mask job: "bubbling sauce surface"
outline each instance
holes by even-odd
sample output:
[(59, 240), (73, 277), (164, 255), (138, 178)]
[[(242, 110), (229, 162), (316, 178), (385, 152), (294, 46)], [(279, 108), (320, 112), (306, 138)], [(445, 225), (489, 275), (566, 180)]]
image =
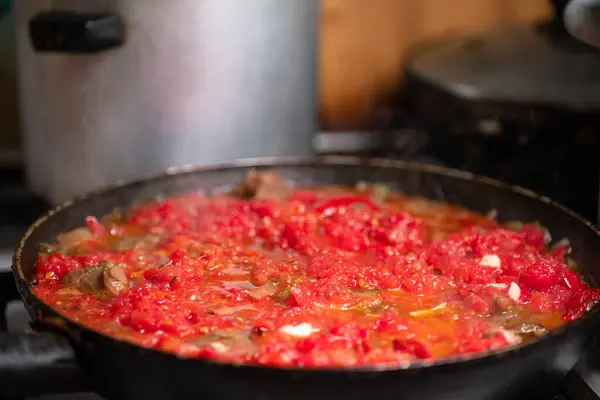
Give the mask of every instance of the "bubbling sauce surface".
[(584, 314), (600, 298), (598, 289), (589, 287), (567, 263), (568, 242), (549, 248), (547, 234), (541, 226), (516, 223), (502, 224), (479, 214), (449, 204), (391, 193), (382, 185), (360, 183), (354, 188), (333, 186), (294, 190), (273, 172), (251, 173), (232, 194), (209, 197), (199, 194), (180, 195), (137, 206), (102, 218), (87, 217), (87, 226), (66, 233), (40, 255), (36, 267), (35, 293), (60, 313), (91, 328), (116, 338), (184, 356), (239, 363), (319, 368), (389, 365), (496, 349), (540, 336)]

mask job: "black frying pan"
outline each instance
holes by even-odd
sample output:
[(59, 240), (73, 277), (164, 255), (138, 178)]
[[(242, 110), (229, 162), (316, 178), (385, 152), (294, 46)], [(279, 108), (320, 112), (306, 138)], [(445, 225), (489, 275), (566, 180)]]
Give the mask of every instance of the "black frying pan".
[(0, 336), (0, 395), (22, 396), (53, 392), (92, 390), (109, 399), (214, 399), (218, 398), (271, 399), (406, 399), (479, 399), (516, 398), (526, 392), (549, 388), (552, 380), (562, 378), (573, 366), (592, 338), (600, 320), (599, 306), (595, 307), (583, 317), (534, 342), (490, 353), (433, 362), (417, 362), (407, 369), (381, 370), (370, 368), (343, 370), (280, 369), (265, 367), (222, 364), (196, 359), (186, 359), (116, 340), (90, 330), (58, 315), (32, 293), (30, 282), (33, 278), (39, 243), (53, 241), (58, 234), (81, 225), (87, 215), (102, 215), (113, 209), (152, 199), (159, 194), (167, 195), (198, 190), (222, 190), (241, 181), (248, 167), (273, 168), (299, 186), (327, 184), (354, 184), (359, 180), (387, 183), (393, 190), (456, 203), (484, 213), (495, 208), (501, 220), (539, 220), (558, 238), (570, 237), (575, 259), (585, 267), (585, 273), (591, 281), (600, 281), (600, 234), (592, 225), (550, 200), (525, 190), (508, 186), (496, 181), (453, 170), (388, 160), (363, 160), (340, 157), (320, 158), (286, 158), (247, 160), (216, 166), (177, 169), (161, 176), (111, 188), (63, 204), (38, 220), (25, 235), (15, 252), (13, 267), (18, 289), (38, 330), (36, 334)]

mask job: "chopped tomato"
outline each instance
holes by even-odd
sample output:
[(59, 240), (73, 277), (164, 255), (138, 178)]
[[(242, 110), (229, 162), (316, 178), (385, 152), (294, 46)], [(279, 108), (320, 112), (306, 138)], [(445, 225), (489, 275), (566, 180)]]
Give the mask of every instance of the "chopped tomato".
[[(375, 201), (370, 190), (333, 187), (277, 190), (281, 181), (270, 176), (269, 186), (254, 198), (237, 198), (231, 195), (208, 197), (197, 193), (175, 196), (131, 208), (125, 218), (89, 216), (85, 221), (95, 241), (83, 241), (39, 255), (36, 265), (36, 294), (58, 311), (91, 328), (120, 339), (186, 357), (216, 359), (225, 362), (322, 368), (385, 365), (491, 350), (516, 343), (522, 339), (501, 325), (501, 315), (509, 310), (519, 320), (553, 329), (583, 314), (599, 300), (600, 290), (591, 287), (565, 264), (569, 246), (547, 249), (545, 230), (530, 224), (509, 230), (483, 216), (457, 207), (386, 192), (386, 197)], [(243, 190), (246, 196), (254, 190), (250, 185)]]

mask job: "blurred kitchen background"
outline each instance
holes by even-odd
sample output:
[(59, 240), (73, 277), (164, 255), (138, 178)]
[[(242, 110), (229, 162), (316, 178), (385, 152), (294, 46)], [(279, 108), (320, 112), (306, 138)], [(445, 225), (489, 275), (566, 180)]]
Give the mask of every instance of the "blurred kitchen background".
[(20, 162), (20, 142), (19, 138), (20, 130), (19, 123), (18, 100), (16, 69), (16, 57), (14, 35), (14, 22), (12, 17), (10, 0), (2, 0), (0, 3), (0, 165), (14, 165)]
[[(492, 176), (542, 192), (570, 206), (592, 220), (597, 220), (599, 170), (596, 158), (596, 91), (600, 52), (569, 37), (557, 16), (568, 0), (321, 0), (316, 35), (314, 76), (303, 68), (282, 77), (307, 87), (316, 79), (317, 124), (293, 120), (313, 113), (302, 108), (313, 104), (295, 99), (286, 110), (276, 99), (265, 96), (265, 104), (273, 104), (281, 118), (255, 111), (272, 119), (275, 132), (262, 135), (265, 143), (280, 135), (279, 148), (286, 154), (286, 142), (301, 153), (340, 154), (393, 157), (441, 164)], [(210, 150), (212, 156), (190, 154), (190, 140), (178, 146), (159, 141), (153, 144), (174, 154), (149, 167), (150, 152), (126, 134), (128, 124), (116, 125), (109, 123), (136, 114), (131, 101), (107, 107), (124, 93), (139, 92), (143, 84), (118, 92), (139, 71), (127, 70), (128, 78), (111, 86), (98, 74), (119, 71), (108, 66), (111, 55), (63, 55), (31, 50), (29, 23), (35, 14), (49, 10), (104, 11), (68, 0), (48, 2), (24, 0), (14, 4), (4, 0), (0, 1), (0, 178), (0, 200), (11, 196), (24, 213), (7, 212), (6, 218), (35, 213), (51, 204), (119, 179), (127, 179), (179, 163), (199, 163), (246, 155), (244, 145), (231, 152), (235, 138), (225, 133), (226, 141)], [(150, 120), (141, 121), (156, 132), (176, 128), (189, 136), (184, 113), (175, 106), (165, 112), (160, 106), (162, 129)], [(310, 26), (303, 32), (301, 18), (289, 18), (301, 38), (286, 45), (298, 45), (297, 59), (308, 59)], [(115, 55), (141, 43), (136, 21), (128, 21), (143, 14), (124, 15), (127, 41)], [(226, 125), (209, 125), (212, 132), (235, 127), (236, 112), (232, 112)], [(305, 150), (293, 136), (304, 135), (310, 129), (311, 143)], [(37, 35), (51, 32), (47, 18), (38, 21)], [(194, 98), (185, 80), (173, 84), (183, 93)], [(254, 93), (238, 81), (238, 98)], [(137, 157), (145, 160), (126, 174), (134, 161), (114, 161)], [(310, 88), (299, 90), (295, 98), (312, 96)], [(99, 165), (113, 165), (102, 177)], [(36, 46), (54, 46), (38, 37)], [(159, 11), (150, 17), (160, 26)], [(247, 148), (249, 156), (264, 155)], [(163, 73), (143, 70), (138, 75)], [(176, 53), (163, 53), (163, 57), (178, 57)], [(164, 86), (151, 95), (160, 97)], [(221, 92), (218, 83), (209, 88)], [(22, 61), (17, 69), (17, 51)], [(152, 97), (144, 91), (139, 98)]]
[(547, 0), (421, 0), (417, 1), (405, 0), (324, 0), (322, 6), (320, 45), (320, 116), (324, 127), (332, 129), (362, 129), (368, 125), (373, 114), (382, 101), (399, 87), (401, 69), (407, 58), (410, 49), (424, 41), (454, 35), (477, 35), (501, 27), (547, 20), (552, 16), (552, 4)]
[[(323, 130), (361, 130), (369, 126), (374, 113), (387, 96), (398, 88), (401, 69), (410, 48), (424, 40), (451, 35), (480, 33), (499, 27), (548, 19), (553, 12), (549, 0), (455, 0), (451, 2), (444, 0), (369, 0), (321, 0), (319, 65), (320, 83), (319, 115)], [(0, 5), (0, 103), (1, 162), (15, 162), (19, 149), (19, 127), (15, 52), (12, 13), (8, 12), (10, 0), (1, 0)]]
[[(568, 0), (214, 0), (85, 1), (81, 0), (0, 0), (0, 271), (9, 267), (12, 250), (26, 227), (52, 204), (99, 186), (153, 172), (174, 164), (209, 162), (233, 157), (296, 154), (340, 154), (386, 157), (439, 164), (480, 173), (533, 189), (565, 204), (594, 222), (598, 220), (600, 169), (600, 51), (569, 37), (560, 16)], [(600, 394), (599, 357), (591, 353), (577, 369)], [(27, 326), (27, 316), (17, 303), (8, 327), (18, 332)], [(52, 13), (62, 11), (76, 12), (76, 16)]]
[[(433, 161), (429, 149), (422, 149), (431, 126), (421, 126), (414, 115), (407, 115), (407, 109), (430, 121), (439, 117), (435, 106), (425, 106), (433, 114), (423, 116), (423, 109), (409, 110), (414, 98), (428, 91), (420, 81), (405, 88), (406, 69), (410, 71), (411, 53), (428, 41), (463, 36), (485, 36), (502, 28), (516, 26), (528, 26), (553, 19), (555, 2), (564, 7), (563, 1), (535, 0), (419, 0), (321, 0), (317, 50), (318, 100), (318, 132), (312, 140), (313, 150), (322, 154), (333, 153), (403, 157), (409, 152), (427, 153), (425, 161), (435, 162), (510, 179), (493, 168), (478, 168), (471, 160), (472, 153), (483, 150), (453, 149), (452, 155), (469, 152), (454, 160), (435, 155)], [(55, 113), (54, 120), (77, 119), (76, 114), (86, 114), (85, 118), (93, 120), (94, 108), (98, 119), (110, 119), (101, 114), (100, 109), (117, 119), (123, 117), (114, 110), (108, 110), (101, 104), (111, 99), (86, 100), (73, 94), (68, 82), (81, 86), (85, 85), (78, 75), (84, 67), (75, 64), (85, 61), (63, 58), (73, 64), (48, 61), (52, 56), (21, 52), (23, 85), (22, 103), (26, 110), (23, 119), (19, 119), (18, 83), (13, 28), (15, 18), (8, 0), (1, 0), (0, 5), (0, 148), (0, 166), (19, 175), (23, 159), (27, 159), (28, 182), (35, 192), (52, 204), (100, 185), (95, 179), (103, 185), (117, 179), (129, 179), (144, 172), (156, 172), (144, 165), (130, 174), (112, 171), (104, 177), (86, 175), (84, 166), (61, 164), (56, 159), (71, 158), (55, 149), (69, 147), (60, 143), (67, 140), (76, 148), (94, 144), (92, 152), (103, 154), (103, 148), (90, 137), (104, 136), (104, 142), (109, 142), (111, 125), (93, 121), (71, 127), (74, 132), (63, 132), (68, 124), (52, 120), (51, 109), (69, 101), (88, 104), (85, 109), (74, 108), (70, 105)], [(20, 47), (29, 47), (24, 29), (31, 13), (51, 9), (79, 9), (70, 1), (40, 2), (25, 0), (18, 3), (21, 9), (17, 22)], [(595, 219), (596, 208), (587, 203), (584, 214)], [(513, 122), (529, 129), (531, 120)], [(26, 157), (22, 157), (22, 142), (28, 143)], [(519, 107), (529, 107), (527, 99), (519, 99)], [(440, 126), (448, 126), (452, 123), (440, 117)], [(198, 156), (193, 162), (214, 161)], [(91, 157), (87, 157), (89, 165), (98, 169)], [(471, 139), (467, 137), (461, 141), (472, 147)], [(495, 121), (483, 121), (493, 130)], [(447, 60), (437, 62), (440, 68), (445, 68)], [(163, 163), (173, 164), (178, 155)], [(225, 158), (239, 154), (223, 152)], [(508, 112), (504, 107), (491, 113)], [(181, 156), (182, 162), (189, 162), (190, 157)], [(477, 67), (485, 74), (486, 64)], [(391, 147), (399, 147), (398, 151), (390, 152)], [(61, 175), (64, 182), (58, 182), (57, 175)], [(303, 92), (298, 96), (308, 96), (310, 92)], [(59, 163), (62, 172), (55, 173)], [(80, 132), (87, 126), (89, 133)], [(120, 165), (120, 171), (129, 167)], [(134, 32), (135, 26), (126, 28)], [(187, 142), (182, 148), (190, 148)]]

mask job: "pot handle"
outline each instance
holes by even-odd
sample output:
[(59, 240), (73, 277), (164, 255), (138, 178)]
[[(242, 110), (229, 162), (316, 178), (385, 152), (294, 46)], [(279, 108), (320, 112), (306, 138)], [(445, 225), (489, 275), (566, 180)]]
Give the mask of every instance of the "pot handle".
[(39, 13), (30, 20), (29, 27), (29, 33), (33, 49), (39, 52), (80, 53), (95, 53), (121, 46), (125, 41), (125, 28), (123, 20), (119, 15), (107, 13), (78, 13), (70, 11), (52, 11)]
[(24, 333), (6, 333), (6, 306), (10, 301), (20, 299), (13, 277), (11, 272), (0, 272), (0, 398), (21, 398), (40, 395), (89, 391), (86, 378), (76, 361), (74, 349), (67, 338), (49, 332), (28, 334)]

